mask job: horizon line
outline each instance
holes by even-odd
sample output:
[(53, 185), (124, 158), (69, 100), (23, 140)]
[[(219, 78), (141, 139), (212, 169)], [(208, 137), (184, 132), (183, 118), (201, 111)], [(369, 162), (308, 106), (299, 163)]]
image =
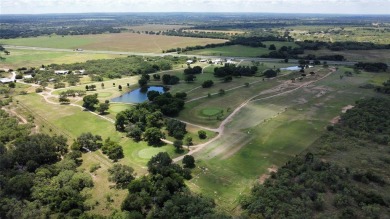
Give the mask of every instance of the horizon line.
[(366, 16), (390, 16), (390, 14), (386, 14), (364, 13), (331, 13), (309, 12), (303, 12), (305, 13), (297, 12), (256, 12), (250, 11), (244, 12), (246, 11), (240, 12), (227, 11), (225, 12), (211, 11), (207, 12), (189, 11), (185, 12), (171, 11), (136, 11), (138, 12), (133, 11), (123, 12), (119, 11), (115, 12), (99, 11), (94, 12), (93, 11), (89, 12), (59, 12), (37, 13), (1, 13), (0, 16), (9, 15), (51, 15), (74, 14), (128, 14), (143, 13), (148, 14), (146, 13), (155, 14), (165, 14), (163, 13), (170, 14), (174, 13), (179, 14), (190, 14), (188, 13), (197, 14), (225, 14), (223, 13), (230, 14), (242, 14), (246, 13), (253, 14), (280, 14), (303, 15), (344, 15), (351, 16), (355, 15)]

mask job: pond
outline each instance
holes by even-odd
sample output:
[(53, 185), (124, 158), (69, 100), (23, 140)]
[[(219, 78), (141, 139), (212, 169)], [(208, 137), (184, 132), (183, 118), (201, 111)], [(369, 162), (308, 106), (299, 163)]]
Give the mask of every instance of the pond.
[(164, 88), (161, 86), (149, 86), (148, 89), (146, 92), (141, 92), (140, 88), (139, 88), (127, 93), (115, 98), (111, 99), (111, 102), (115, 102), (132, 103), (140, 103), (144, 102), (148, 100), (147, 95), (147, 91), (152, 91), (157, 91), (161, 93), (164, 93)]
[(296, 71), (302, 70), (301, 69), (301, 67), (299, 66), (289, 66), (291, 67), (281, 68), (279, 69), (281, 70)]

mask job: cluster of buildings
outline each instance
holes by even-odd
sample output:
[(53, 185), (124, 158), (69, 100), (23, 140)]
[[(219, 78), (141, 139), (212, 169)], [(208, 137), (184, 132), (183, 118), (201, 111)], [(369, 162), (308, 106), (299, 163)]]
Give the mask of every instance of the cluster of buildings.
[[(211, 64), (225, 64), (223, 63), (232, 64), (237, 64), (237, 62), (236, 62), (232, 59), (223, 59), (220, 58), (216, 59), (200, 59), (199, 62), (203, 63), (207, 62)], [(192, 64), (195, 62), (192, 60), (187, 60), (186, 64)]]

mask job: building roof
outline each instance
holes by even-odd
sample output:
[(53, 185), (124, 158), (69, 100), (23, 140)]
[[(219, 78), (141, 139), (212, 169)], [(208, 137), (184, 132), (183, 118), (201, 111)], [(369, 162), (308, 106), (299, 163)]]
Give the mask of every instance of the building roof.
[(7, 78), (0, 78), (0, 82), (3, 83), (9, 83), (15, 81), (13, 79)]
[(69, 72), (69, 70), (57, 70), (53, 72), (56, 74), (68, 74)]

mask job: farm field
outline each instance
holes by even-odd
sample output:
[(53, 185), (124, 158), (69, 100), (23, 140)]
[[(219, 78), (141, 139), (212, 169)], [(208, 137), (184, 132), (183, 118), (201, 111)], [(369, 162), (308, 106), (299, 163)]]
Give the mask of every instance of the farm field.
[(194, 177), (188, 184), (192, 190), (205, 194), (215, 199), (218, 205), (222, 209), (230, 214), (236, 214), (240, 211), (238, 207), (240, 198), (249, 192), (251, 185), (265, 180), (267, 174), (271, 171), (275, 171), (287, 161), (307, 148), (326, 131), (326, 127), (335, 116), (339, 115), (345, 106), (354, 104), (357, 99), (379, 95), (372, 90), (357, 88), (362, 84), (383, 79), (383, 74), (364, 73), (340, 80), (339, 75), (347, 69), (339, 69), (339, 71), (321, 81), (315, 83), (288, 94), (268, 99), (252, 102), (244, 107), (239, 113), (235, 115), (232, 121), (226, 125), (224, 135), (209, 145), (203, 150), (194, 154), (198, 161)]
[(294, 43), (292, 42), (274, 42), (267, 41), (263, 42), (263, 43), (268, 46), (266, 48), (260, 47), (257, 48), (253, 47), (246, 46), (240, 45), (234, 45), (219, 47), (196, 50), (186, 52), (186, 54), (202, 55), (207, 56), (222, 56), (243, 57), (256, 57), (267, 54), (271, 51), (268, 49), (269, 45), (273, 44), (277, 47), (275, 48), (278, 49), (283, 46), (287, 46), (296, 47), (298, 46)]
[(4, 56), (5, 60), (0, 61), (0, 68), (9, 68), (32, 67), (40, 67), (43, 63), (43, 65), (54, 64), (68, 64), (78, 62), (84, 62), (88, 60), (103, 59), (107, 59), (121, 57), (121, 55), (105, 54), (80, 53), (62, 52), (46, 51), (30, 50), (8, 49), (10, 51), (10, 55)]
[(112, 51), (135, 52), (156, 53), (160, 53), (164, 50), (173, 48), (208, 44), (225, 42), (227, 40), (201, 38), (179, 37), (172, 36), (154, 35), (130, 33), (119, 33), (117, 34), (104, 34), (94, 35), (72, 36), (44, 36), (29, 38), (5, 39), (0, 39), (0, 44), (23, 46), (31, 46), (49, 48), (78, 49), (79, 48), (89, 50)]

